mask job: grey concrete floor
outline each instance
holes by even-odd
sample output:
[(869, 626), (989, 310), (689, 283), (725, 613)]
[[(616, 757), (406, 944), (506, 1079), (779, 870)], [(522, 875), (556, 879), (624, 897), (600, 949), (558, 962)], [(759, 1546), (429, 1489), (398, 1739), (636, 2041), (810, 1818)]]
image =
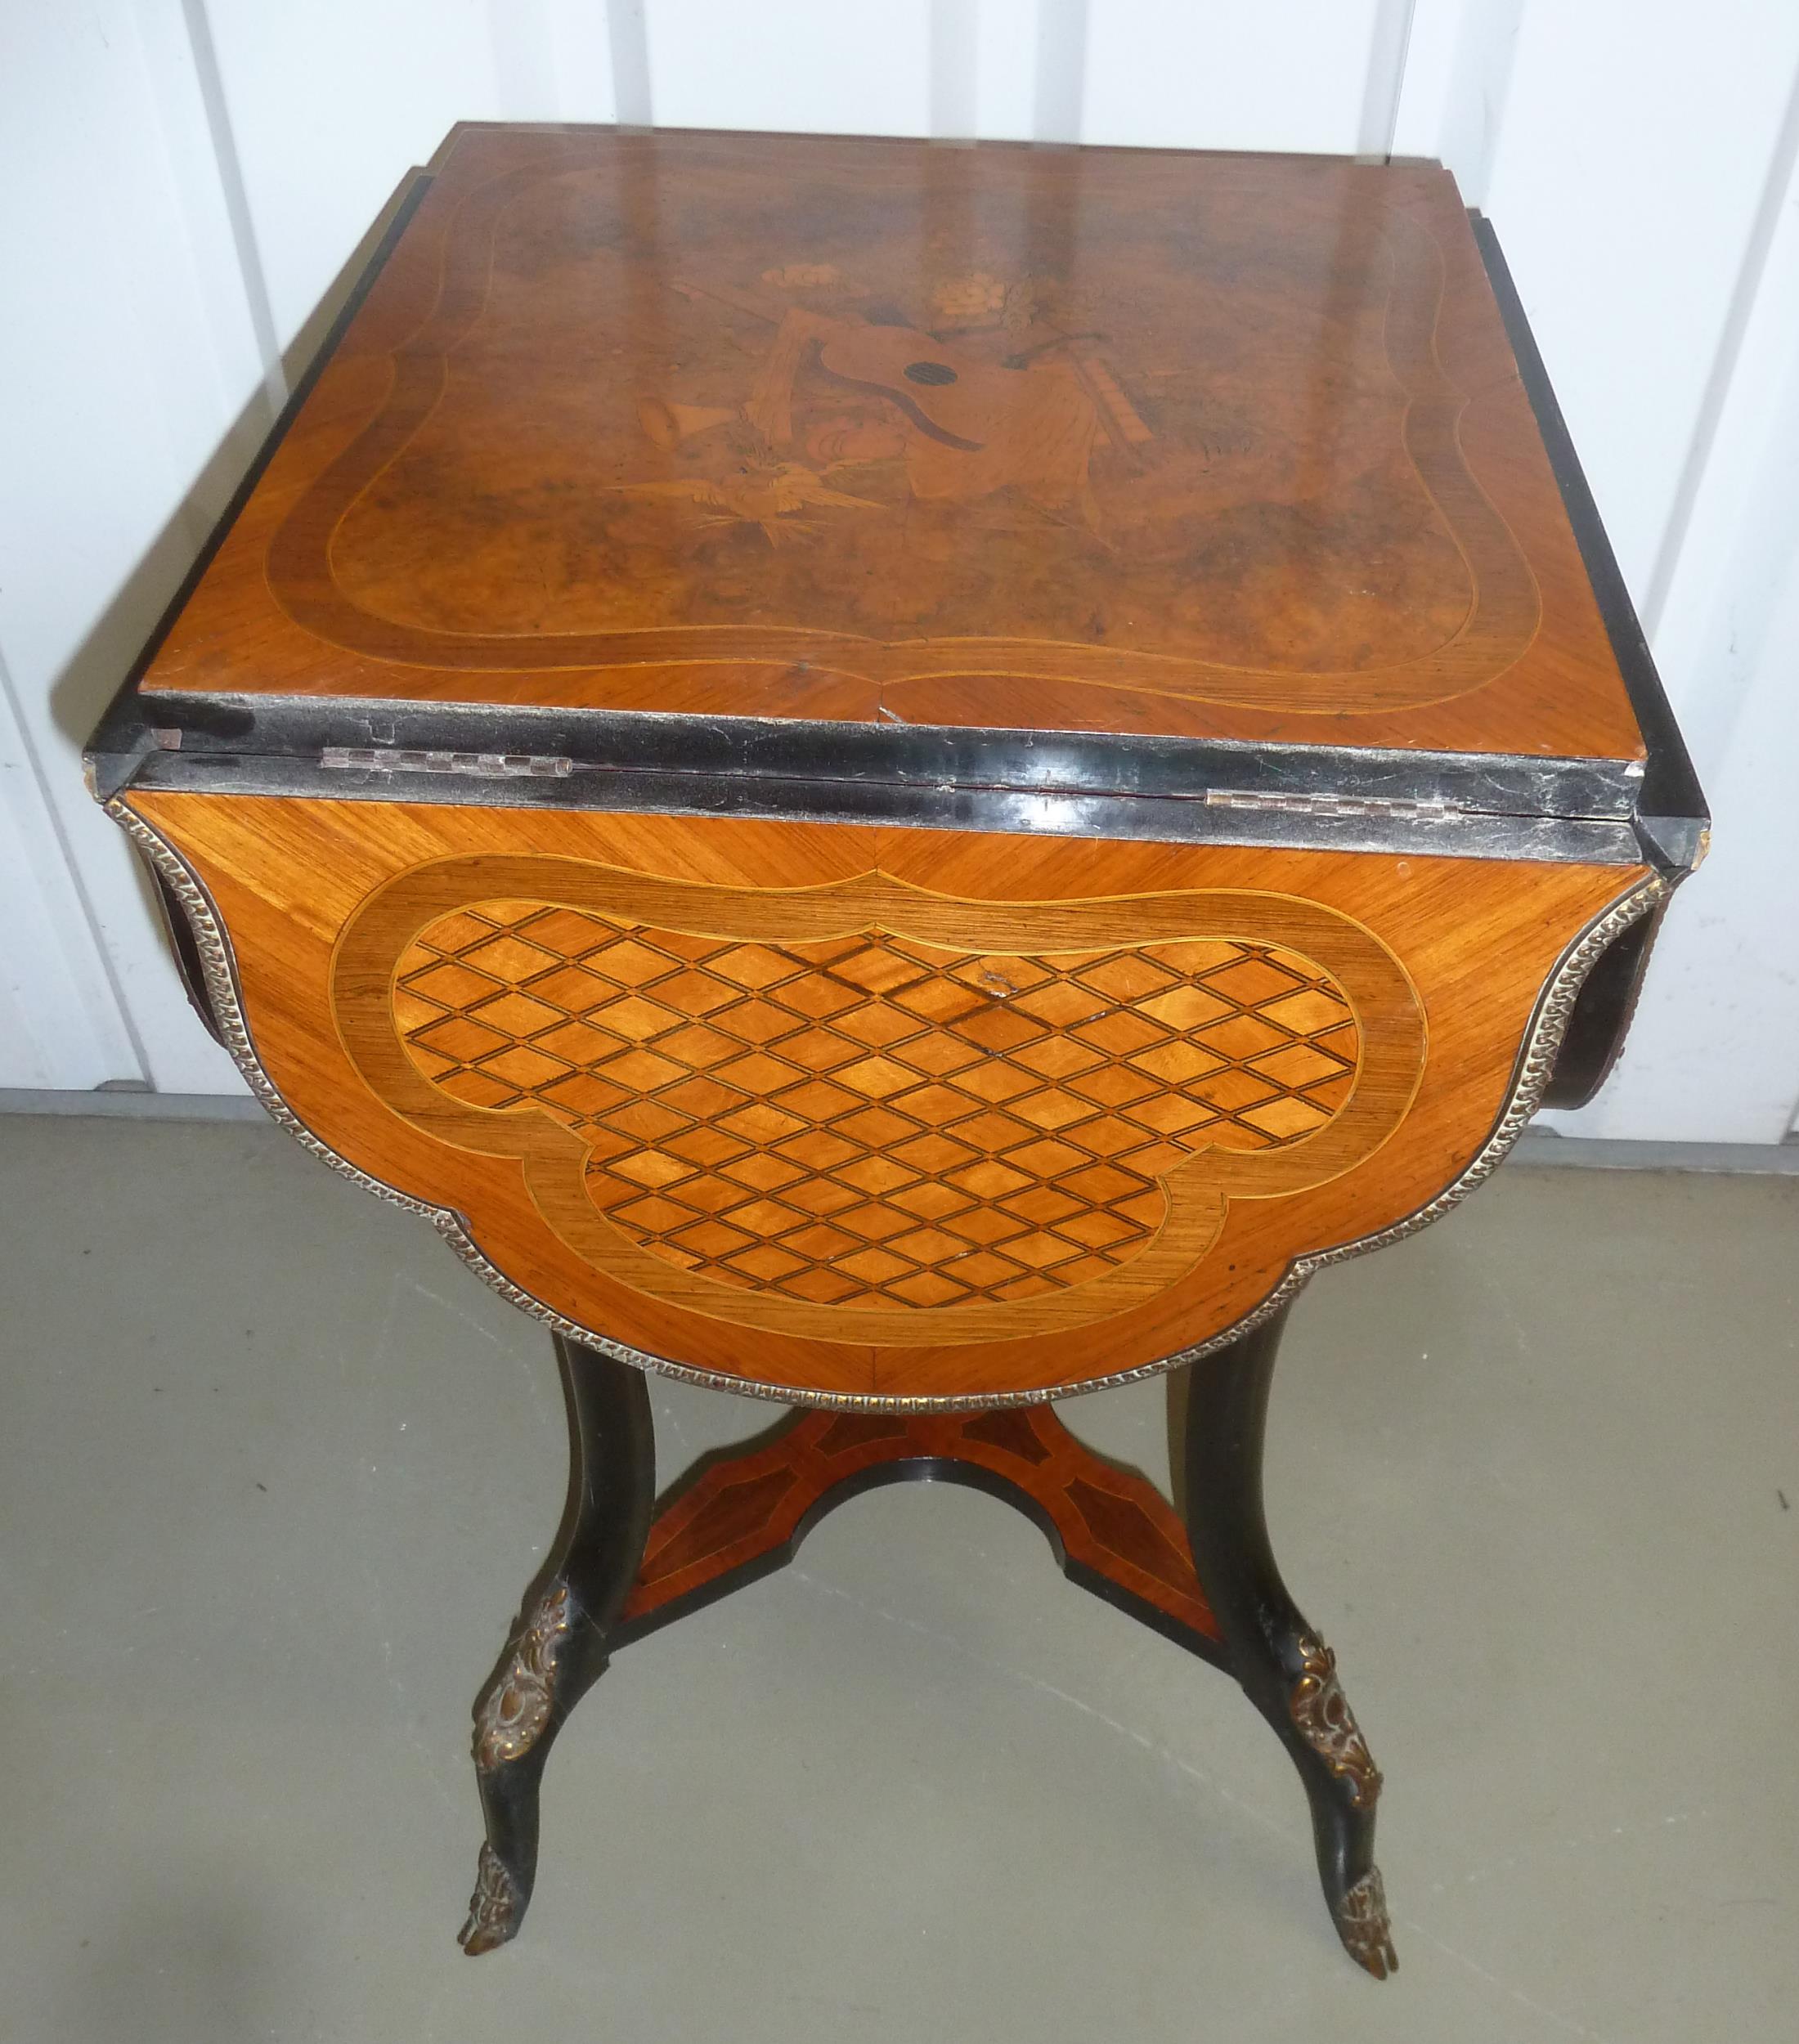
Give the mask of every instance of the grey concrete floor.
[[(518, 1943), (471, 1963), (454, 1946), (478, 1841), (466, 1716), (560, 1508), (564, 1430), (548, 1338), (464, 1271), (424, 1224), (359, 1195), (268, 1127), (0, 1118), (0, 1701), (10, 1759), (0, 1895), (0, 2037), (24, 2044), (244, 2044), (246, 2040), (1331, 2040), (1522, 2044), (1793, 2037), (1799, 2028), (1799, 1785), (1793, 1764), (1799, 1437), (1794, 1302), (1799, 1181), (1509, 1170), (1426, 1235), (1318, 1279), (1294, 1316), (1271, 1420), (1269, 1509), (1290, 1582), (1330, 1639), (1387, 1778), (1380, 1842), (1403, 1970), (1377, 1986), (1339, 1955), (1314, 1886), (1303, 1803), (1284, 1755), (1227, 1679), (1062, 1582), (1036, 1531), (992, 1499), (940, 1486), (877, 1492), (824, 1522), (791, 1570), (621, 1654), (563, 1736), (550, 1766), (540, 1889)], [(1064, 1405), (1078, 1431), (1166, 1478), (1164, 1400), (1154, 1383)], [(704, 1448), (766, 1423), (768, 1408), (671, 1384), (655, 1391), (667, 1476)]]

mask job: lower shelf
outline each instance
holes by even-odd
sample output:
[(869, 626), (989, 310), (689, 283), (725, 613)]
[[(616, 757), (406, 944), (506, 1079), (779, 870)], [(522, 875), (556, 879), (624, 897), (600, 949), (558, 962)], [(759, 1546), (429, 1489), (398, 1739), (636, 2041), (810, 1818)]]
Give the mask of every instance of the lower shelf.
[(1195, 1571), (1186, 1531), (1167, 1499), (1139, 1473), (1111, 1464), (1081, 1443), (1045, 1405), (967, 1414), (863, 1414), (813, 1412), (800, 1414), (760, 1446), (707, 1459), (661, 1511), (652, 1528), (644, 1559), (612, 1638), (614, 1647), (639, 1637), (789, 1562), (810, 1527), (845, 1499), (883, 1484), (909, 1481), (953, 1481), (989, 1492), (1021, 1509), (1044, 1531), (1068, 1578), (1214, 1663), (1224, 1658), (1220, 1631)]

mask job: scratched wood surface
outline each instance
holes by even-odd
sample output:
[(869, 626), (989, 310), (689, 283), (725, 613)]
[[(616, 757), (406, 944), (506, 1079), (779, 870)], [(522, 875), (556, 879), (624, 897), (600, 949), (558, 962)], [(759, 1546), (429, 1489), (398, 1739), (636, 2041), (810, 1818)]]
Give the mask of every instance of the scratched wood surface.
[(462, 131), (331, 364), (148, 675), (148, 687), (1132, 732), (1634, 758), (1641, 744), (1451, 179), (1435, 167), (1145, 152), (939, 148), (901, 141), (479, 128)]
[(1532, 1011), (1563, 950), (1644, 875), (1640, 869), (1004, 837), (895, 828), (143, 792), (129, 806), (190, 863), (229, 932), (256, 1055), (295, 1114), (330, 1146), (379, 1181), (456, 1213), (500, 1272), (575, 1324), (683, 1367), (828, 1396), (965, 1397), (1064, 1387), (1157, 1361), (1233, 1324), (1269, 1294), (1296, 1257), (1369, 1236), (1425, 1205), (1478, 1153), (1505, 1105)]

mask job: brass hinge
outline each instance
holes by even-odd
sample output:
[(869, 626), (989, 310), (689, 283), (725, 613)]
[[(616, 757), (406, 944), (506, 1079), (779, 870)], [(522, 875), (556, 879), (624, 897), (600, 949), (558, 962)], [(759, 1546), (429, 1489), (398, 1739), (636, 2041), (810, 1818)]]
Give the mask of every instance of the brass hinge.
[(568, 757), (397, 748), (325, 747), (321, 755), (321, 767), (330, 770), (400, 771), (503, 778), (564, 777), (572, 773), (574, 762)]
[(1211, 806), (1317, 818), (1371, 818), (1429, 822), (1451, 819), (1464, 812), (1441, 798), (1402, 798), (1327, 793), (1246, 791), (1214, 788), (1207, 791), (1205, 800)]

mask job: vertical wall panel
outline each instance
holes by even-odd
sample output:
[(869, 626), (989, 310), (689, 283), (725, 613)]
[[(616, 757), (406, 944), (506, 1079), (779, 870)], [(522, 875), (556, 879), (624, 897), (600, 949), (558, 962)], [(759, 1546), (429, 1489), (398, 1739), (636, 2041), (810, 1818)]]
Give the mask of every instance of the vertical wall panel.
[(976, 133), (984, 138), (1025, 141), (1033, 137), (1039, 19), (1038, 0), (959, 0), (975, 16)]
[(1703, 776), (1721, 768), (1747, 703), (1758, 688), (1791, 682), (1765, 667), (1770, 619), (1799, 550), (1799, 427), (1792, 386), (1799, 351), (1799, 71), (1796, 71), (1782, 141), (1762, 203), (1764, 234), (1743, 266), (1729, 345), (1713, 363), (1714, 401), (1689, 452), (1689, 476), (1679, 527), (1663, 535), (1665, 580), (1652, 632), (1657, 654), (1680, 697), (1684, 726)]
[[(615, 101), (608, 8), (604, 0), (542, 0), (549, 38), (549, 60), (554, 88), (554, 112), (544, 117), (576, 123), (609, 122), (618, 117)], [(496, 19), (503, 25), (507, 15), (506, 0), (488, 0)], [(512, 100), (502, 94), (506, 118), (524, 118), (512, 113)]]
[[(11, 820), (29, 837), (35, 890), (60, 921), (92, 906), (92, 939), (68, 934), (72, 950), (96, 939), (105, 948), (147, 1059), (147, 1072), (97, 991), (92, 1019), (110, 1078), (150, 1078), (170, 1091), (231, 1089), (239, 1083), (226, 1057), (195, 1029), (123, 839), (87, 799), (80, 777), (79, 746), (186, 567), (240, 448), (234, 437), (245, 406), (260, 402), (261, 366), (248, 326), (218, 278), (231, 259), (220, 209), (188, 182), (195, 159), (168, 139), (204, 120), (161, 0), (74, 0), (64, 7), (0, 9), (0, 71), (7, 103), (0, 126), (0, 271), (29, 291), (29, 317), (0, 320), (0, 384), (11, 397), (0, 420), (0, 646), (16, 693), (20, 746), (29, 748), (61, 832), (15, 802)], [(94, 1084), (92, 1051), (71, 1044), (67, 1084)]]
[(1799, 57), (1799, 9), (1774, 9), (1764, 0), (1719, 0), (1704, 11), (1703, 32), (1681, 0), (1586, 0), (1577, 7), (1534, 0), (1522, 23), (1487, 199), (1627, 579), (1640, 603), (1647, 593)]
[(1792, 182), (1799, 14), (1764, 0), (1728, 0), (1698, 19), (1671, 0), (1644, 7), (1613, 0), (1420, 0), (1399, 146), (1443, 156), (1493, 219), (1717, 815), (1717, 849), (1670, 916), (1622, 1069), (1590, 1109), (1550, 1119), (1571, 1132), (1634, 1137), (1777, 1141), (1799, 1096), (1799, 927), (1766, 876), (1790, 873), (1797, 851), (1780, 778), (1794, 743), (1792, 568), (1799, 556), (1799, 424), (1786, 390), (1799, 323), (1799, 258)]
[(1258, 7), (1166, 4), (1166, 0), (1097, 0), (1088, 11), (1083, 141), (1092, 143), (1353, 154), (1357, 148), (1377, 0), (1281, 0)]
[(567, 7), (532, 0), (312, 0), (304, 7), (271, 8), (265, 0), (204, 0), (238, 160), (280, 346), (316, 338), (318, 311), (409, 168), (424, 163), (459, 119), (561, 119), (565, 102), (594, 108), (597, 96), (585, 80), (562, 73), (561, 52), (592, 61), (603, 46)]
[(1738, 294), (1743, 330), (1720, 366), (1727, 383), (1693, 466), (1691, 504), (1676, 544), (1654, 647), (1682, 713), (1716, 817), (1714, 852), (1672, 911), (1623, 1065), (1593, 1107), (1565, 1124), (1582, 1132), (1682, 1140), (1779, 1141), (1799, 1102), (1799, 925), (1793, 875), (1799, 871), (1799, 806), (1792, 797), (1792, 763), (1799, 753), (1799, 78), (1763, 213), (1770, 231)]
[[(491, 21), (486, 0), (312, 0), (304, 7), (270, 7), (264, 0), (205, 0), (235, 147), (280, 346), (293, 346), (408, 168), (426, 160), (457, 119), (496, 119), (500, 107)], [(522, 57), (511, 69), (515, 79), (536, 69)]]
[(842, 4), (842, 0), (787, 0), (778, 7), (747, 7), (738, 0), (646, 0), (653, 109), (657, 125), (921, 136), (930, 132), (930, 0), (888, 0), (877, 11)]
[(930, 0), (926, 19), (928, 129), (933, 137), (962, 142), (971, 141), (980, 133), (978, 9), (967, 0)]
[(141, 1081), (145, 1077), (72, 872), (62, 856), (53, 811), (45, 797), (34, 754), (16, 717), (8, 678), (0, 667), (0, 1087), (93, 1087), (109, 1081)]
[[(1623, 1065), (1593, 1106), (1581, 1115), (1555, 1118), (1572, 1132), (1641, 1138), (1770, 1143), (1783, 1140), (1799, 1103), (1799, 962), (1792, 876), (1799, 869), (1799, 807), (1791, 799), (1792, 764), (1799, 744), (1799, 560), (1792, 558), (1755, 648), (1754, 680), (1730, 740), (1712, 766), (1708, 791), (1718, 819), (1714, 853), (1674, 904)], [(1799, 483), (1799, 462), (1788, 458), (1784, 481), (1789, 492)], [(1773, 510), (1791, 518), (1792, 498)]]
[(1518, 40), (1528, 0), (1415, 0), (1393, 145), (1394, 153), (1438, 158), (1453, 169), (1467, 204), (1485, 207), (1492, 163), (1502, 132)]

